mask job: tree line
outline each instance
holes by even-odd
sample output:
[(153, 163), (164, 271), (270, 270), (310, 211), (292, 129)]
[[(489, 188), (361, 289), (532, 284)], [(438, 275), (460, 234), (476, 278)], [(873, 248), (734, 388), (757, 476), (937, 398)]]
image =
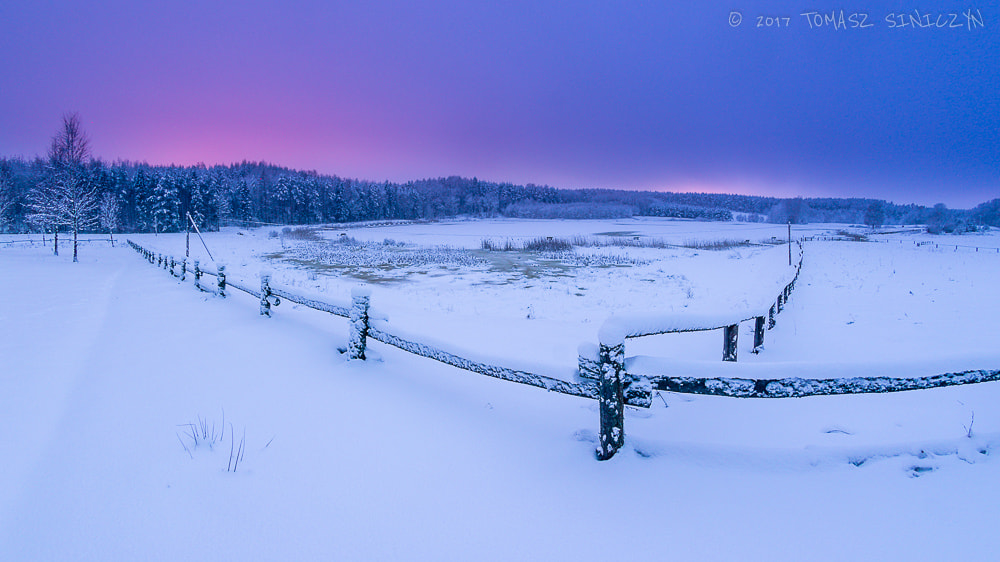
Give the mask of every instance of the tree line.
[(46, 157), (27, 158), (0, 157), (0, 232), (176, 232), (188, 227), (188, 215), (199, 229), (214, 230), (226, 225), (335, 223), (394, 219), (415, 220), (461, 216), (543, 218), (619, 218), (633, 216), (655, 216), (707, 220), (791, 223), (828, 222), (867, 224), (937, 224), (941, 231), (960, 231), (981, 223), (1000, 227), (1000, 198), (967, 211), (936, 206), (898, 205), (878, 200), (854, 198), (780, 198), (731, 194), (654, 192), (604, 189), (559, 189), (531, 184), (523, 185), (457, 177), (426, 179), (402, 183), (365, 181), (290, 169), (263, 162), (243, 162), (229, 165), (160, 166), (124, 161), (108, 163), (92, 157), (77, 114), (66, 115)]

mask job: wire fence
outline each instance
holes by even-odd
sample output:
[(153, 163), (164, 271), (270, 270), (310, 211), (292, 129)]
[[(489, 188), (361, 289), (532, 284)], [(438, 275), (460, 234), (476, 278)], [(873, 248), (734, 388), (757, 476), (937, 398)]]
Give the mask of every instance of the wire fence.
[[(1000, 381), (1000, 370), (978, 370), (910, 378), (872, 377), (850, 377), (831, 379), (786, 378), (782, 379), (705, 378), (631, 373), (626, 370), (625, 339), (660, 334), (721, 329), (723, 333), (723, 361), (736, 361), (736, 345), (739, 323), (754, 320), (754, 352), (762, 350), (764, 330), (776, 326), (776, 316), (783, 311), (801, 273), (804, 251), (802, 243), (798, 243), (798, 261), (794, 268), (794, 274), (769, 307), (748, 314), (737, 312), (725, 319), (691, 320), (672, 318), (645, 319), (638, 321), (618, 318), (607, 321), (599, 331), (598, 345), (584, 344), (579, 350), (576, 381), (491, 364), (461, 356), (390, 329), (384, 317), (371, 311), (369, 290), (360, 288), (352, 291), (350, 302), (332, 302), (305, 297), (271, 285), (269, 275), (261, 275), (259, 290), (244, 282), (229, 279), (224, 265), (217, 265), (214, 272), (203, 268), (197, 259), (192, 264), (151, 250), (128, 240), (127, 244), (145, 259), (184, 282), (191, 275), (195, 288), (225, 298), (231, 288), (258, 300), (261, 315), (270, 317), (273, 308), (285, 300), (312, 309), (348, 319), (349, 327), (347, 353), (351, 359), (364, 360), (369, 338), (405, 351), (471, 372), (564, 394), (597, 400), (599, 404), (600, 429), (597, 459), (610, 459), (624, 444), (624, 406), (650, 407), (654, 391), (748, 398), (787, 398), (824, 395), (881, 393)], [(214, 277), (213, 283), (204, 283), (204, 276)]]
[[(12, 245), (17, 244), (26, 244), (33, 247), (35, 244), (47, 246), (53, 244), (53, 238), (50, 236), (46, 238), (14, 240), (6, 240), (0, 241), (0, 244)], [(111, 243), (110, 238), (106, 237), (101, 238), (80, 238), (75, 241), (81, 243), (88, 242), (86, 243), (94, 242)], [(73, 240), (71, 236), (60, 239), (60, 245), (69, 245), (73, 244)]]
[[(875, 243), (906, 246), (940, 250), (969, 250), (973, 253), (991, 254), (1000, 255), (1000, 247), (945, 243), (940, 240), (908, 240), (898, 239), (894, 240), (884, 239), (874, 239), (862, 234), (854, 234), (852, 235), (827, 235), (823, 236), (817, 235), (803, 238), (807, 241), (847, 241)], [(882, 236), (895, 233), (874, 233), (878, 236)]]

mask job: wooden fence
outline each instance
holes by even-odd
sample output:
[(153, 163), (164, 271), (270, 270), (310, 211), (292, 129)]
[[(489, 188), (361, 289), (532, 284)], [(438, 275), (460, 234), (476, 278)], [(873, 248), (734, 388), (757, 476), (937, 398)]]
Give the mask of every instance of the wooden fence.
[[(599, 345), (582, 345), (578, 360), (578, 379), (571, 381), (468, 359), (421, 342), (391, 333), (385, 319), (371, 311), (370, 292), (366, 289), (353, 289), (350, 303), (331, 303), (297, 295), (271, 285), (268, 275), (261, 276), (259, 289), (228, 279), (225, 267), (219, 264), (214, 272), (204, 269), (197, 259), (192, 263), (149, 250), (128, 239), (127, 244), (148, 261), (184, 282), (191, 274), (195, 288), (225, 298), (231, 288), (246, 293), (259, 301), (261, 315), (270, 317), (273, 308), (284, 300), (349, 319), (348, 354), (351, 359), (364, 359), (369, 338), (411, 353), (483, 375), (570, 395), (598, 400), (600, 419), (599, 445), (596, 453), (599, 460), (610, 459), (624, 444), (624, 406), (651, 407), (653, 390), (745, 398), (783, 398), (839, 394), (883, 393), (996, 381), (1000, 380), (1000, 371), (977, 370), (918, 378), (858, 377), (835, 379), (814, 379), (792, 378), (768, 380), (760, 379), (677, 377), (668, 375), (641, 376), (626, 371), (625, 339), (656, 334), (722, 329), (724, 336), (724, 361), (735, 361), (736, 334), (740, 321), (755, 321), (754, 351), (759, 351), (763, 342), (764, 311), (750, 316), (736, 314), (732, 320), (710, 327), (696, 323), (677, 323), (675, 319), (660, 326), (633, 325), (617, 320), (606, 322), (599, 332)], [(766, 312), (768, 328), (774, 328), (776, 315), (782, 311), (801, 272), (803, 250), (800, 242), (795, 275)], [(215, 277), (214, 282), (207, 284), (202, 280), (205, 275)]]

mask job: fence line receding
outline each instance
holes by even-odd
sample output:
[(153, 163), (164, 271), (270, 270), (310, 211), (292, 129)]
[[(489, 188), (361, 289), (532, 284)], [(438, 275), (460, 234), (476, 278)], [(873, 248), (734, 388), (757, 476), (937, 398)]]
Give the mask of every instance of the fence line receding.
[[(794, 274), (770, 305), (711, 317), (621, 317), (609, 319), (599, 330), (598, 344), (582, 344), (578, 350), (577, 380), (571, 381), (469, 359), (429, 345), (391, 333), (386, 319), (371, 312), (369, 289), (353, 289), (350, 303), (333, 303), (305, 297), (271, 285), (270, 276), (262, 273), (259, 289), (228, 278), (224, 265), (217, 265), (214, 272), (204, 269), (196, 259), (190, 269), (187, 259), (177, 260), (127, 240), (128, 245), (148, 261), (184, 281), (191, 270), (196, 289), (225, 298), (229, 288), (246, 293), (259, 301), (261, 315), (268, 316), (283, 300), (349, 319), (348, 352), (350, 359), (364, 359), (369, 338), (405, 351), (465, 370), (558, 393), (599, 400), (600, 428), (597, 459), (610, 459), (624, 444), (624, 406), (651, 407), (653, 390), (743, 398), (784, 398), (825, 395), (893, 392), (996, 381), (1000, 380), (1000, 371), (969, 371), (917, 378), (857, 377), (834, 379), (756, 379), (677, 377), (666, 375), (645, 376), (626, 372), (625, 339), (662, 334), (712, 330), (723, 330), (723, 361), (735, 361), (739, 324), (745, 321), (754, 321), (754, 354), (763, 350), (764, 332), (776, 326), (776, 316), (783, 311), (799, 277), (804, 253), (802, 243), (798, 242), (798, 262), (794, 266)], [(207, 285), (201, 278), (207, 275), (215, 277), (215, 282)]]

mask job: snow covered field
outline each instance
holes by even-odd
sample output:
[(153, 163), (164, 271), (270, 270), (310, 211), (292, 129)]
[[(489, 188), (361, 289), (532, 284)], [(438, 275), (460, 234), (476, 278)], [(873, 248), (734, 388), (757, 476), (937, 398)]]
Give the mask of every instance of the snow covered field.
[[(627, 409), (625, 448), (608, 463), (593, 460), (598, 420), (597, 403), (475, 375), (372, 342), (375, 360), (351, 363), (336, 350), (347, 342), (347, 321), (283, 302), (265, 319), (250, 296), (236, 292), (224, 300), (197, 291), (142, 260), (127, 247), (94, 242), (81, 247), (81, 264), (41, 246), (0, 245), (0, 394), (0, 559), (626, 559), (996, 559), (1000, 552), (991, 537), (999, 509), (1000, 385), (995, 383), (885, 395), (750, 400), (660, 393), (649, 410)], [(254, 286), (262, 269), (290, 291), (343, 302), (362, 280), (371, 284), (373, 308), (389, 316), (390, 326), (508, 366), (537, 365), (561, 373), (574, 370), (578, 344), (596, 341), (597, 328), (613, 314), (713, 314), (773, 296), (788, 259), (785, 246), (744, 246), (721, 250), (597, 245), (578, 252), (626, 257), (638, 265), (589, 267), (527, 252), (483, 252), (481, 241), (581, 236), (596, 240), (635, 239), (682, 245), (698, 241), (783, 239), (784, 226), (637, 219), (609, 221), (461, 221), (324, 231), (326, 239), (354, 238), (397, 253), (442, 246), (483, 261), (479, 265), (345, 266), (289, 257), (291, 252), (320, 242), (268, 236), (272, 228), (206, 233), (206, 243), (231, 276)], [(886, 243), (806, 242), (803, 275), (761, 354), (752, 356), (750, 326), (741, 327), (738, 363), (723, 363), (719, 331), (629, 339), (626, 355), (646, 355), (664, 374), (744, 377), (918, 375), (1000, 367), (993, 327), (1000, 311), (995, 289), (1000, 268), (1000, 235), (931, 237), (907, 233), (879, 236)], [(137, 243), (178, 257), (184, 254), (184, 235), (131, 235)], [(796, 226), (795, 237), (834, 233), (843, 225)], [(202, 420), (216, 433), (213, 445), (186, 436)], [(245, 432), (246, 451), (236, 473), (226, 467)], [(191, 239), (192, 257), (209, 261), (199, 241)]]

